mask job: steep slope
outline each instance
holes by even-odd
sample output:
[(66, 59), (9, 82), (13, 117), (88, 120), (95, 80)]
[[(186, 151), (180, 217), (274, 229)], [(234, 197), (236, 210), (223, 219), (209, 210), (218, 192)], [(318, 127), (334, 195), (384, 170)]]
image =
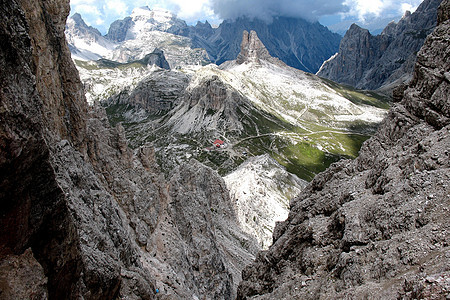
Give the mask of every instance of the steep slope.
[(298, 195), (302, 189), (306, 186), (307, 182), (290, 173), (267, 154), (259, 156), (255, 156), (247, 160), (236, 170), (224, 177), (227, 186), (230, 191), (231, 199), (236, 203), (238, 219), (242, 225), (244, 230), (251, 235), (256, 237), (262, 249), (267, 249), (272, 243), (272, 238), (273, 230), (276, 222), (284, 221), (287, 218), (289, 210), (289, 200)]
[(102, 36), (98, 30), (86, 24), (80, 14), (76, 13), (67, 20), (65, 32), (66, 36), (73, 59), (84, 60), (96, 60), (109, 55), (116, 46), (116, 44)]
[(328, 58), (337, 51), (341, 37), (337, 34), (332, 33), (328, 29), (317, 22), (313, 23), (300, 19), (281, 17), (277, 17), (271, 22), (267, 22), (259, 19), (239, 18), (233, 21), (227, 19), (214, 31), (206, 31), (202, 29), (200, 34), (197, 33), (197, 27), (191, 27), (189, 31), (189, 35), (192, 39), (195, 46), (206, 49), (212, 61), (219, 64), (236, 58), (240, 51), (241, 36), (243, 31), (256, 31), (272, 56), (276, 57), (285, 62), (289, 66), (313, 73), (317, 72), (322, 62)]
[[(77, 68), (81, 79), (84, 85), (84, 89), (87, 100), (89, 104), (98, 103), (102, 100), (117, 94), (132, 90), (146, 77), (162, 69), (171, 69), (167, 61), (163, 52), (156, 48), (152, 53), (147, 54), (144, 58), (126, 63), (121, 63), (104, 59), (103, 58), (96, 61), (82, 61), (74, 59)], [(74, 57), (72, 52), (72, 59)]]
[(243, 271), (243, 281), (238, 288), (238, 299), (323, 299), (327, 298), (444, 299), (450, 291), (450, 244), (449, 210), (450, 200), (450, 161), (449, 157), (450, 141), (450, 82), (449, 78), (450, 64), (450, 1), (444, 0), (439, 10), (438, 25), (434, 32), (428, 37), (418, 55), (414, 76), (401, 101), (394, 106), (374, 137), (365, 143), (357, 160), (339, 162), (317, 176), (296, 199), (292, 200), (289, 218), (275, 228), (274, 243), (268, 251), (260, 252), (255, 262)]
[(422, 46), (426, 36), (432, 31), (436, 24), (437, 9), (442, 0), (425, 0), (413, 14), (408, 13), (397, 23), (390, 23), (380, 35), (372, 36), (369, 31), (353, 24), (347, 32), (340, 45), (338, 54), (324, 62), (317, 75), (330, 79), (336, 82), (353, 86), (357, 88), (374, 90), (383, 87), (390, 92), (397, 85), (409, 81), (412, 76), (416, 54)]
[(171, 68), (187, 65), (203, 65), (209, 63), (209, 57), (205, 50), (194, 47), (190, 38), (181, 35), (188, 29), (185, 22), (179, 19), (172, 13), (168, 11), (156, 9), (151, 10), (147, 7), (142, 7), (134, 9), (130, 17), (117, 21), (112, 24), (106, 37), (112, 39), (113, 41), (120, 42), (111, 55), (104, 58), (120, 62), (128, 62), (144, 58), (147, 54), (153, 52), (155, 48), (163, 50)]
[(233, 299), (242, 266), (250, 261), (257, 245), (251, 238), (240, 230), (233, 205), (227, 193), (225, 184), (216, 172), (194, 161), (173, 170), (169, 180), (165, 180), (156, 165), (153, 148), (143, 147), (132, 151), (127, 147), (122, 127), (110, 128), (104, 110), (87, 104), (79, 77), (71, 59), (64, 35), (65, 20), (69, 12), (69, 1), (23, 1), (7, 0), (1, 4), (0, 36), (3, 44), (0, 53), (0, 103), (2, 108), (0, 112), (0, 187), (0, 294), (3, 299), (28, 299), (36, 297), (58, 299), (154, 299), (159, 289), (159, 297), (177, 299), (202, 298)]

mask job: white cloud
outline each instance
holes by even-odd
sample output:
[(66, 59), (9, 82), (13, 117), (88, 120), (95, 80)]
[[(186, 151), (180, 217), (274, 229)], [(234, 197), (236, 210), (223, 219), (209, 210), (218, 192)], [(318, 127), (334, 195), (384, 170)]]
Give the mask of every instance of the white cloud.
[(345, 0), (343, 4), (349, 7), (349, 11), (343, 14), (345, 16), (352, 16), (356, 17), (362, 21), (368, 18), (376, 18), (381, 16), (387, 13), (394, 13), (398, 14), (403, 15), (406, 10), (414, 11), (423, 0), (411, 0), (407, 1), (389, 0)]
[(218, 24), (220, 19), (235, 18), (244, 15), (266, 19), (270, 19), (275, 16), (302, 17), (308, 19), (317, 19), (325, 15), (339, 15), (350, 18), (357, 18), (361, 20), (372, 19), (388, 14), (401, 15), (407, 10), (414, 11), (422, 0), (303, 0), (133, 0), (71, 0), (72, 13), (79, 12), (88, 24), (96, 24), (102, 32), (106, 32), (112, 22), (130, 15), (133, 8), (146, 5), (152, 8), (158, 7), (172, 11), (189, 24), (193, 24), (198, 20), (208, 20)]
[(79, 13), (82, 14), (87, 14), (91, 15), (100, 16), (101, 14), (101, 13), (97, 7), (93, 5), (85, 4), (80, 4), (75, 6), (74, 5), (74, 10)]
[(128, 9), (129, 9), (127, 5), (124, 1), (120, 0), (107, 0), (105, 1), (104, 10), (106, 12), (110, 11), (113, 13), (118, 16), (126, 16), (129, 14)]
[(97, 2), (96, 0), (71, 0), (70, 2), (71, 6), (74, 6), (84, 4), (93, 4)]
[(406, 13), (404, 12), (407, 11), (414, 12), (417, 8), (419, 6), (414, 4), (416, 3), (402, 3), (399, 9), (399, 13), (402, 14)]

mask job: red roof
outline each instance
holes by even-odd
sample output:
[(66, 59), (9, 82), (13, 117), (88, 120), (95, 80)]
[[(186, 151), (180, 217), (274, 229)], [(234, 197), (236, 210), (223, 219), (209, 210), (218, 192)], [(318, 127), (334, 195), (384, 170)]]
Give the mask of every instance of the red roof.
[(223, 145), (224, 143), (224, 141), (217, 139), (212, 143), (215, 145), (219, 144), (217, 145)]

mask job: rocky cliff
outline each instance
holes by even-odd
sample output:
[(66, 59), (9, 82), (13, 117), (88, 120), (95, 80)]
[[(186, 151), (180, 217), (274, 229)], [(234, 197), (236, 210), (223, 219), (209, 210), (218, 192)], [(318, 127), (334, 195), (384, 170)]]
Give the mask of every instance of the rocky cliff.
[(79, 13), (75, 13), (72, 17), (68, 18), (65, 31), (66, 36), (73, 59), (90, 60), (97, 60), (108, 55), (116, 45), (112, 42), (104, 37), (102, 35), (98, 30), (86, 24)]
[(372, 36), (369, 31), (353, 24), (347, 32), (340, 44), (338, 54), (325, 62), (317, 74), (321, 76), (343, 84), (347, 84), (362, 89), (377, 89), (381, 87), (391, 91), (395, 85), (407, 82), (411, 79), (417, 53), (423, 44), (426, 37), (433, 29), (436, 24), (437, 9), (442, 0), (425, 0), (413, 14), (407, 13), (397, 24), (393, 22), (388, 25), (380, 35)]
[(238, 289), (238, 299), (381, 299), (446, 299), (450, 291), (450, 225), (448, 221), (450, 217), (450, 152), (450, 100), (449, 96), (450, 88), (450, 1), (443, 0), (439, 10), (437, 28), (426, 40), (418, 55), (413, 78), (409, 86), (394, 106), (374, 137), (364, 144), (357, 159), (353, 161), (342, 161), (333, 165), (314, 179), (299, 196), (291, 201), (291, 209), (288, 219), (276, 226), (273, 237), (274, 243), (268, 250), (259, 253), (255, 262), (243, 270), (243, 280)]
[(154, 150), (150, 147), (144, 147), (131, 151), (126, 144), (123, 127), (110, 128), (105, 112), (96, 106), (88, 107), (80, 80), (71, 58), (64, 34), (65, 21), (69, 13), (69, 1), (24, 1), (9, 0), (1, 2), (0, 38), (2, 45), (0, 53), (0, 106), (0, 204), (0, 298), (9, 299), (42, 298), (65, 299), (112, 299), (116, 298), (139, 299), (154, 299), (158, 290), (161, 299), (214, 298), (233, 299), (242, 267), (252, 259), (256, 242), (239, 229), (233, 205), (228, 195), (224, 181), (213, 171), (194, 161), (173, 170), (168, 180), (164, 179), (155, 162)]
[(236, 59), (240, 51), (241, 37), (243, 31), (253, 31), (257, 32), (262, 41), (267, 48), (271, 56), (278, 58), (290, 66), (295, 68), (314, 73), (317, 72), (322, 62), (328, 58), (338, 50), (338, 46), (341, 39), (339, 35), (331, 32), (325, 27), (316, 22), (312, 23), (302, 19), (280, 17), (274, 18), (272, 22), (242, 17), (235, 20), (226, 20), (215, 30), (206, 32), (202, 26), (200, 34), (197, 33), (197, 27), (190, 27), (188, 33), (192, 40), (194, 46), (206, 49), (212, 61), (217, 64)]

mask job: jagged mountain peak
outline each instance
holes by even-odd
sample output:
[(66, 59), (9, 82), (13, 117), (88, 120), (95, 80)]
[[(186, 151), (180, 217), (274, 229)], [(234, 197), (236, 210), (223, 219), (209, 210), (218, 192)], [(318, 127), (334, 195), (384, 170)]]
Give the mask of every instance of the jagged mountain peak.
[(176, 19), (176, 15), (170, 11), (158, 8), (156, 8), (152, 9), (147, 6), (144, 6), (140, 7), (134, 8), (131, 14), (131, 18), (134, 20), (148, 20), (153, 19), (162, 23), (166, 22), (170, 22), (171, 20)]
[(74, 15), (67, 19), (67, 23), (65, 28), (65, 32), (69, 47), (72, 54), (72, 58), (80, 60), (96, 60), (108, 55), (116, 46), (114, 43), (102, 36), (102, 34), (95, 28), (86, 24), (82, 17), (79, 13), (75, 13)]
[(266, 47), (259, 38), (256, 31), (252, 30), (249, 32), (245, 30), (243, 32), (243, 36), (241, 44), (241, 50), (236, 60), (236, 63), (241, 64), (248, 62), (259, 62), (262, 60), (268, 61), (279, 65), (280, 64), (285, 65), (279, 59), (272, 57)]
[(238, 63), (242, 63), (250, 59), (266, 59), (270, 57), (270, 55), (268, 51), (257, 35), (257, 33), (253, 30), (250, 31), (250, 33), (244, 29), (243, 36), (241, 46), (241, 50), (238, 56), (237, 61)]
[(424, 0), (414, 13), (406, 13), (398, 23), (392, 22), (387, 25), (380, 35), (373, 36), (365, 29), (353, 24), (342, 39), (339, 49), (339, 53), (324, 63), (317, 74), (321, 76), (342, 84), (346, 84), (360, 89), (381, 90), (389, 94), (396, 85), (408, 82), (412, 75), (417, 52), (423, 44), (426, 37), (436, 25), (437, 9), (442, 0)]

